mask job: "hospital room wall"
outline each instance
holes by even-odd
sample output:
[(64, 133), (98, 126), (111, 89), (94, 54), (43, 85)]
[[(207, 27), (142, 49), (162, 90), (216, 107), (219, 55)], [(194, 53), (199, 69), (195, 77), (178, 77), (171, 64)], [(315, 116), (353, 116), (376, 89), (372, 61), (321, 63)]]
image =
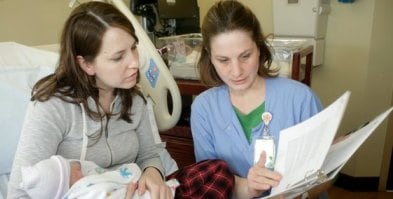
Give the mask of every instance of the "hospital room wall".
[[(15, 41), (22, 44), (33, 46), (57, 43), (59, 41), (61, 30), (66, 19), (72, 10), (69, 6), (69, 0), (0, 0), (0, 42), (9, 41)], [(88, 0), (77, 0), (81, 3), (90, 1)], [(126, 4), (129, 5), (129, 0), (125, 0)]]
[[(328, 105), (346, 90), (352, 91), (352, 96), (346, 113), (339, 131), (339, 135), (346, 132), (390, 106), (392, 89), (393, 59), (391, 55), (393, 28), (390, 22), (393, 14), (386, 8), (393, 8), (391, 0), (378, 0), (356, 1), (352, 4), (344, 4), (331, 0), (331, 11), (329, 15), (326, 42), (325, 63), (313, 71), (312, 87), (321, 98), (324, 105)], [(65, 20), (70, 11), (67, 0), (0, 0), (0, 42), (13, 41), (28, 45), (41, 45), (57, 43), (59, 38), (60, 31)], [(388, 131), (385, 122), (346, 165), (342, 172), (355, 177), (372, 177), (380, 175), (382, 160), (382, 155), (375, 155), (383, 152), (386, 134)], [(239, 0), (251, 7), (261, 21), (265, 34), (273, 33), (272, 14), (272, 0)], [(199, 0), (201, 20), (208, 9), (216, 0)]]
[[(262, 24), (263, 29), (263, 33), (266, 35), (273, 32), (273, 13), (272, 4), (273, 4), (272, 0), (241, 0), (239, 1), (249, 6), (255, 14)], [(198, 5), (200, 9), (200, 14), (201, 18), (200, 22), (202, 23), (203, 18), (208, 10), (217, 0), (196, 0), (198, 1)]]
[[(346, 90), (350, 90), (352, 95), (340, 129), (339, 133), (343, 134), (360, 125), (391, 106), (391, 102), (393, 87), (393, 57), (391, 51), (393, 44), (392, 33), (393, 35), (393, 25), (391, 22), (393, 15), (388, 9), (393, 7), (393, 1), (389, 0), (370, 0), (366, 1), (356, 1), (352, 4), (343, 4), (336, 1), (331, 1), (331, 12), (329, 15), (327, 32), (326, 37), (325, 60), (324, 65), (315, 70), (313, 74), (313, 89), (318, 93), (325, 105), (329, 103)], [(387, 129), (387, 119), (366, 142), (362, 146), (359, 150), (343, 169), (343, 172), (355, 177), (369, 177), (380, 176), (382, 164), (386, 163), (390, 158), (385, 159), (379, 154), (387, 153), (391, 154), (391, 140), (385, 140), (387, 134), (393, 133), (393, 129)], [(385, 144), (390, 145), (390, 149), (385, 150)], [(393, 119), (392, 115), (389, 119)]]
[(15, 41), (27, 45), (37, 45), (57, 43), (60, 36), (60, 31), (66, 18), (69, 14), (71, 10), (68, 6), (68, 0), (36, 0), (32, 1), (28, 0), (0, 0), (0, 42), (11, 41)]

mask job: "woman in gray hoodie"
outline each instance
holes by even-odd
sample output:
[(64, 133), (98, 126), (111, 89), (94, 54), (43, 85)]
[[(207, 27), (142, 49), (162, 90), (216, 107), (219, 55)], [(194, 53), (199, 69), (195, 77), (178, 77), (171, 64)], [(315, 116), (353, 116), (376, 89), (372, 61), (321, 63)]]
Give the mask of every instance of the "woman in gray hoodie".
[(8, 198), (27, 198), (26, 194), (19, 186), (21, 179), (20, 166), (28, 166), (57, 154), (70, 159), (90, 160), (104, 168), (115, 168), (125, 163), (137, 163), (143, 172), (138, 184), (130, 184), (131, 189), (137, 188), (142, 192), (149, 190), (153, 198), (170, 198), (172, 194), (169, 187), (165, 185), (163, 168), (158, 154), (162, 148), (156, 146), (154, 140), (145, 101), (137, 86), (139, 63), (137, 47), (138, 41), (133, 26), (125, 16), (114, 7), (109, 4), (97, 2), (91, 2), (80, 5), (73, 11), (65, 24), (61, 38), (59, 63), (54, 73), (47, 76), (38, 81), (33, 88), (31, 101), (25, 118), (9, 184)]

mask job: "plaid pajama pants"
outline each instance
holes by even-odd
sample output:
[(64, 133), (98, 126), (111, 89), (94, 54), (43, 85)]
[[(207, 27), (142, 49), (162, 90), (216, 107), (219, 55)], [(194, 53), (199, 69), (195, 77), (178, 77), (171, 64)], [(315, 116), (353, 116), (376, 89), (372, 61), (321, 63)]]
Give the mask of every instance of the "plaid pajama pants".
[(176, 188), (175, 199), (227, 199), (231, 198), (234, 185), (234, 176), (225, 161), (219, 160), (205, 160), (182, 168), (168, 176), (167, 180), (175, 178), (180, 182), (180, 186)]

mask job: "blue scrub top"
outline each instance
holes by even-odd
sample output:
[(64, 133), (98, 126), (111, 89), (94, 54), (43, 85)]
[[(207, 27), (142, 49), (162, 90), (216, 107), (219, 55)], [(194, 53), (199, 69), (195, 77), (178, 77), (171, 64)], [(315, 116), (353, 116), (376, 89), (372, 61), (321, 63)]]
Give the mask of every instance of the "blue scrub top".
[[(262, 123), (252, 130), (251, 143), (248, 142), (243, 130), (230, 101), (229, 91), (227, 85), (217, 87), (211, 88), (198, 95), (192, 104), (191, 115), (191, 127), (194, 144), (194, 148), (197, 161), (208, 159), (221, 159), (227, 162), (235, 175), (242, 177), (246, 177), (254, 161), (254, 150), (255, 138), (262, 135), (263, 124)], [(265, 103), (265, 111), (272, 113), (272, 120), (269, 125), (270, 132), (274, 138), (276, 146), (278, 146), (280, 130), (290, 127), (303, 121), (309, 118), (323, 109), (320, 100), (310, 88), (299, 82), (286, 78), (278, 77), (265, 79), (266, 84)]]

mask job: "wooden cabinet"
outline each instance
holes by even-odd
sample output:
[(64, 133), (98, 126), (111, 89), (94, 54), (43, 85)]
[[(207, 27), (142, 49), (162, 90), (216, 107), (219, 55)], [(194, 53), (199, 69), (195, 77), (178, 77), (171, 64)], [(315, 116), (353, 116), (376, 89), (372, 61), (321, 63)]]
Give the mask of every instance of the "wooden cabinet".
[(194, 154), (193, 143), (190, 127), (188, 126), (177, 126), (171, 129), (160, 133), (161, 138), (163, 142), (166, 142), (166, 146), (168, 151), (171, 155), (173, 159), (177, 162), (179, 168), (189, 165), (195, 162), (195, 158)]
[[(299, 50), (292, 55), (292, 67), (291, 78), (295, 80), (300, 81), (305, 84), (309, 86), (311, 86), (311, 81), (312, 73), (311, 75), (312, 70), (313, 46), (309, 46)], [(302, 77), (300, 76), (301, 70), (304, 70), (304, 76)], [(302, 59), (306, 59), (304, 63), (302, 63)]]

